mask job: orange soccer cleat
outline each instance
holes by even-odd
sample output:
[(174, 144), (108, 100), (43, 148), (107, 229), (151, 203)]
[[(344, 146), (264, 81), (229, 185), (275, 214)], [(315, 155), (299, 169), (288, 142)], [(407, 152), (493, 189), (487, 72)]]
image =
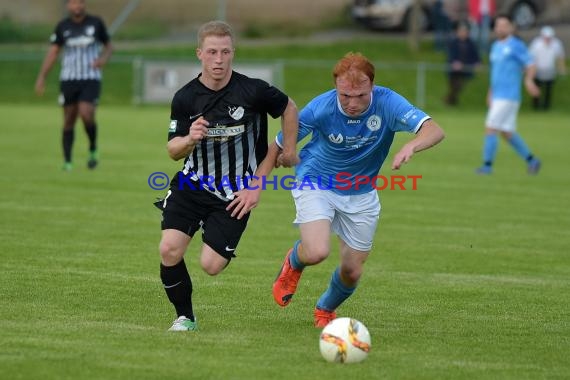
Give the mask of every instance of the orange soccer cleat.
[(287, 254), (280, 271), (273, 285), (273, 296), (277, 304), (283, 307), (287, 306), (295, 293), (298, 283), (302, 273), (302, 270), (297, 270), (292, 267), (290, 263), (289, 258), (292, 252), (291, 248)]
[(336, 319), (336, 312), (323, 310), (324, 309), (315, 308), (314, 313), (314, 326), (318, 328), (323, 328), (329, 323), (333, 320)]

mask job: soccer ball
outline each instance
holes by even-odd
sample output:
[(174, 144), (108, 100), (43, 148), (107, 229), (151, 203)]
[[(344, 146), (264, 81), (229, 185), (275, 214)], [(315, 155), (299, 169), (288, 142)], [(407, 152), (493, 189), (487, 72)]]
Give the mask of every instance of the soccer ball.
[(329, 362), (354, 363), (362, 361), (366, 358), (371, 347), (371, 340), (369, 332), (364, 324), (355, 319), (343, 317), (335, 319), (325, 326), (320, 335), (319, 343), (322, 356)]

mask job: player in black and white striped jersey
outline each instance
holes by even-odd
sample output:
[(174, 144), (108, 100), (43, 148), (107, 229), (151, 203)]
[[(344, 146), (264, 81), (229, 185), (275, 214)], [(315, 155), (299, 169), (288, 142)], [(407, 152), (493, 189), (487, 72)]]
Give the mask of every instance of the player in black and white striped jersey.
[[(238, 243), (247, 224), (251, 209), (257, 205), (262, 187), (260, 183), (276, 164), (290, 167), (298, 162), (296, 148), (298, 117), (296, 105), (286, 94), (262, 80), (250, 78), (232, 70), (234, 51), (233, 33), (229, 25), (219, 20), (203, 24), (198, 33), (199, 44), (196, 53), (202, 64), (201, 74), (178, 91), (173, 97), (167, 149), (170, 157), (175, 160), (185, 159), (183, 169), (175, 176), (165, 199), (158, 204), (163, 211), (162, 236), (159, 249), (161, 257), (160, 276), (168, 298), (175, 308), (177, 316), (170, 330), (175, 331), (197, 330), (192, 303), (192, 282), (183, 258), (186, 250), (198, 229), (203, 229), (200, 262), (203, 270), (210, 275), (218, 275), (235, 255)], [(274, 142), (268, 146), (268, 115), (274, 118), (281, 117), (284, 142), (282, 152)], [(244, 177), (259, 177), (247, 183)]]
[(89, 150), (88, 169), (94, 169), (98, 163), (97, 138), (97, 125), (95, 117), (95, 112), (101, 90), (101, 69), (106, 63), (112, 54), (112, 46), (109, 35), (103, 21), (98, 17), (87, 14), (84, 0), (67, 0), (67, 9), (70, 15), (58, 23), (51, 37), (51, 45), (47, 52), (39, 73), (35, 86), (36, 93), (42, 96), (45, 90), (45, 78), (55, 63), (62, 49), (63, 55), (60, 76), (60, 94), (59, 101), (64, 110), (64, 119), (62, 137), (62, 141), (64, 157), (64, 170), (68, 171), (72, 169), (72, 147), (74, 139), (74, 128), (78, 116), (82, 119), (89, 142)]

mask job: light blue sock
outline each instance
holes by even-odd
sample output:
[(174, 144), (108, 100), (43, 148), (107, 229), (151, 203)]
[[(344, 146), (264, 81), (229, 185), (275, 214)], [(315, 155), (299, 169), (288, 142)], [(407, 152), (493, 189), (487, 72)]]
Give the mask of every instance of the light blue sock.
[(317, 303), (317, 308), (328, 311), (334, 311), (349, 297), (355, 292), (356, 286), (352, 288), (346, 287), (342, 282), (340, 278), (340, 268), (337, 267), (332, 276), (330, 282), (328, 289), (323, 293)]
[(297, 240), (294, 244), (292, 252), (289, 258), (290, 265), (291, 265), (293, 269), (299, 270), (303, 270), (306, 266), (299, 260), (298, 253), (298, 248), (301, 242), (301, 240)]
[(520, 157), (521, 157), (525, 160), (527, 160), (530, 155), (531, 157), (531, 154), (530, 150), (521, 136), (516, 133), (513, 133), (511, 138), (509, 141), (510, 144)]
[(497, 134), (487, 134), (484, 139), (483, 160), (484, 164), (489, 166), (492, 165), (496, 155), (498, 143), (498, 138)]

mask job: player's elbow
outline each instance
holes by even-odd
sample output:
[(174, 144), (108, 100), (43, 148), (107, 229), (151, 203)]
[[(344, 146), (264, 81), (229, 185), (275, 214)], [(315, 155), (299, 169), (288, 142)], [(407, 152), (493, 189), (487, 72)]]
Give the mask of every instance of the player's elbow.
[(180, 160), (183, 156), (180, 152), (178, 148), (177, 150), (176, 147), (170, 144), (168, 144), (167, 147), (167, 151), (169, 156), (172, 160), (176, 161)]
[(177, 161), (178, 161), (186, 156), (183, 155), (178, 153), (175, 153), (169, 152), (169, 156), (172, 160)]
[(438, 143), (444, 140), (446, 136), (445, 137), (445, 133), (442, 128), (438, 128), (437, 135), (437, 143)]

